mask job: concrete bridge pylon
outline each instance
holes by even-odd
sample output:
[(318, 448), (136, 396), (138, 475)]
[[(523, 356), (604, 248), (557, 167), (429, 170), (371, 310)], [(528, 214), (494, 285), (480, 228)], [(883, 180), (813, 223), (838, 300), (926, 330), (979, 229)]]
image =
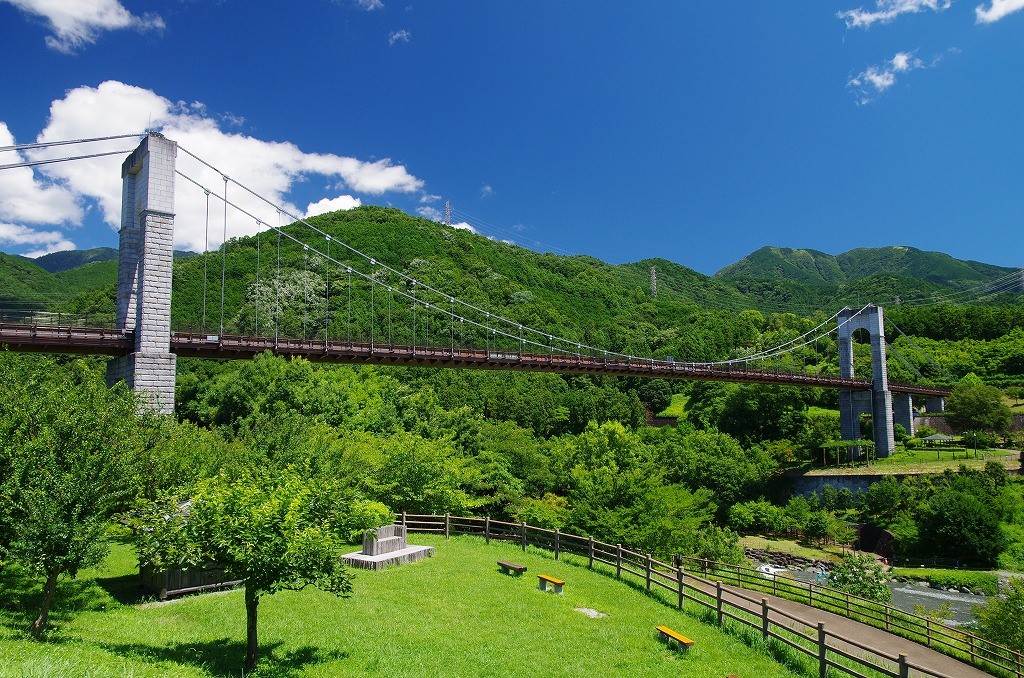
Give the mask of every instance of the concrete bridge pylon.
[[(866, 391), (840, 390), (840, 426), (843, 440), (860, 440), (860, 414), (871, 413), (875, 455), (880, 458), (889, 457), (895, 451), (893, 397), (888, 385), (883, 308), (870, 305), (859, 311), (845, 308), (838, 314), (838, 342), (840, 377), (850, 378), (854, 377), (853, 336), (857, 330), (865, 330), (870, 338), (872, 373), (872, 390)], [(908, 411), (901, 419), (907, 416), (912, 420), (912, 409), (907, 402), (900, 402), (901, 415), (906, 407)]]
[(175, 167), (177, 144), (158, 133), (149, 133), (122, 166), (123, 185), (116, 314), (117, 328), (134, 332), (133, 352), (114, 358), (107, 365), (107, 380), (110, 385), (123, 380), (159, 413), (171, 414), (174, 407), (176, 356), (170, 352), (170, 319), (173, 246)]

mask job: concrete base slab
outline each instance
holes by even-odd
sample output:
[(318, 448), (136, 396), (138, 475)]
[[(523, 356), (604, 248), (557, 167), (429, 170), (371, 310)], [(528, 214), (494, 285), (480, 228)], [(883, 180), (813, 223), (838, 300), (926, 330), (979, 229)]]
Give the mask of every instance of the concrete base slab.
[(366, 555), (361, 552), (356, 552), (342, 556), (343, 561), (356, 568), (379, 570), (389, 565), (399, 565), (414, 562), (423, 558), (432, 556), (435, 547), (410, 545), (400, 550), (374, 556)]

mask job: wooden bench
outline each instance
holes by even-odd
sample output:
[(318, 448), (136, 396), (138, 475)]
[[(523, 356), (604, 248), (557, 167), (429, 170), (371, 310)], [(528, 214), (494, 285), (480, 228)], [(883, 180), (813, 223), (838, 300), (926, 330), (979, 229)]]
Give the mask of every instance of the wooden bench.
[(681, 648), (688, 649), (694, 644), (694, 641), (665, 626), (657, 626), (656, 629), (659, 633), (659, 637), (665, 639), (667, 643), (671, 643), (673, 640), (677, 642)]
[(562, 594), (562, 588), (565, 583), (564, 581), (544, 574), (538, 574), (539, 584), (539, 589), (543, 591), (547, 591), (549, 582), (552, 585), (554, 593), (558, 594)]
[(497, 565), (500, 567), (504, 574), (518, 576), (527, 571), (527, 566), (519, 565), (518, 564), (506, 561), (497, 561)]

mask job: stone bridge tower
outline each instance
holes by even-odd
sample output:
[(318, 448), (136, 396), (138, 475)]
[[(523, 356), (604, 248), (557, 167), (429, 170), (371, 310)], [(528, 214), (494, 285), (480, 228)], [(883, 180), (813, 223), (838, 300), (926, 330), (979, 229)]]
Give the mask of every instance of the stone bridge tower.
[(870, 338), (872, 365), (872, 390), (866, 391), (840, 390), (840, 416), (842, 440), (856, 440), (860, 438), (860, 414), (871, 413), (876, 456), (881, 458), (890, 456), (895, 451), (893, 405), (892, 395), (888, 387), (883, 308), (872, 305), (860, 311), (844, 308), (838, 315), (838, 342), (840, 375), (845, 378), (854, 378), (853, 335), (857, 330), (866, 330)]
[(173, 245), (175, 166), (177, 144), (157, 133), (149, 133), (122, 166), (123, 185), (116, 314), (117, 328), (134, 332), (134, 347), (130, 354), (112, 359), (107, 366), (107, 381), (111, 385), (121, 380), (144, 397), (157, 412), (168, 414), (173, 412), (174, 400), (176, 356), (170, 352), (170, 316)]

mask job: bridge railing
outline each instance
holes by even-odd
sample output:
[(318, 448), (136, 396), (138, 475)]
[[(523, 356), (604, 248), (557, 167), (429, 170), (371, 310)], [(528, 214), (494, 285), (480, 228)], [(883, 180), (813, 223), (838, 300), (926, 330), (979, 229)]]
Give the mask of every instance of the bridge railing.
[[(671, 565), (646, 554), (590, 538), (518, 523), (481, 518), (444, 515), (417, 515), (404, 513), (396, 515), (396, 522), (405, 525), (409, 531), (439, 534), (446, 538), (457, 535), (476, 535), (486, 539), (517, 543), (524, 551), (529, 546), (552, 552), (556, 560), (566, 553), (585, 558), (590, 569), (596, 562), (613, 568), (617, 579), (625, 574), (640, 580), (648, 591), (656, 588), (673, 593), (680, 609), (689, 600), (714, 613), (719, 624), (726, 618), (754, 628), (819, 661), (822, 671), (831, 668), (859, 677), (864, 668), (895, 678), (909, 675), (910, 669), (937, 678), (953, 678), (917, 665), (904, 655), (892, 656), (830, 632), (823, 624), (813, 627), (760, 599), (722, 588), (722, 583), (794, 600), (865, 623), (925, 645), (957, 659), (967, 661), (985, 671), (1014, 678), (1024, 678), (1024, 655), (970, 633), (953, 630), (933, 620), (824, 586), (807, 584), (780, 577), (769, 578), (753, 568), (691, 558), (679, 558), (679, 565)], [(794, 624), (806, 627), (794, 630)]]
[(25, 308), (0, 308), (0, 323), (37, 326), (38, 327), (72, 327), (86, 329), (110, 329), (115, 327), (116, 323), (115, 315), (111, 313), (67, 313)]

